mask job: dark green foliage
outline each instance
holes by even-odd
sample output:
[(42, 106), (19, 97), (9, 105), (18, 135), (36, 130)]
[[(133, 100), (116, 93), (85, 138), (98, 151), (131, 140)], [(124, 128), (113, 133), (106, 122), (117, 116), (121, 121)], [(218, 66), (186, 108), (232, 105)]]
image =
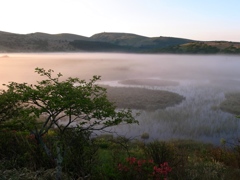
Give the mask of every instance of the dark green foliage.
[(7, 94), (5, 91), (0, 92), (0, 122), (8, 120), (14, 117), (19, 114), (18, 113), (17, 110), (19, 109), (19, 105), (20, 105), (18, 102), (18, 95), (13, 92), (13, 89), (9, 89)]
[[(166, 49), (170, 49), (180, 45), (188, 43), (193, 42), (193, 40), (179, 38), (169, 37), (164, 37), (160, 36), (160, 37), (150, 39), (152, 40), (152, 43), (151, 43), (144, 45), (144, 44), (139, 47), (139, 50), (141, 50), (141, 52), (153, 53), (158, 52), (162, 50), (164, 51)], [(170, 52), (173, 53), (175, 52)]]
[[(78, 129), (72, 129), (67, 131), (64, 135), (61, 135), (56, 132), (51, 132), (51, 134), (48, 134), (43, 137), (44, 142), (52, 152), (53, 157), (56, 157), (58, 152), (56, 151), (56, 147), (61, 147), (62, 149), (61, 153), (64, 159), (62, 163), (63, 173), (75, 179), (82, 177), (91, 176), (94, 169), (98, 163), (97, 158), (98, 146), (96, 146), (90, 137), (90, 133), (82, 132)], [(55, 163), (54, 159), (50, 159), (44, 151), (40, 144), (36, 140), (33, 134), (29, 134), (28, 132), (12, 131), (14, 130), (9, 131), (1, 130), (0, 133), (0, 161), (2, 166), (3, 164), (5, 169), (22, 168), (26, 168), (30, 170), (35, 171), (42, 169), (51, 169), (55, 168)]]
[(167, 162), (172, 161), (173, 155), (173, 151), (171, 146), (165, 142), (154, 141), (146, 145), (144, 149), (147, 156), (151, 157), (156, 164), (164, 164), (162, 163)]
[(35, 48), (41, 51), (48, 51), (48, 46), (49, 44), (47, 40), (36, 40), (34, 43), (36, 47)]
[[(28, 133), (30, 132), (23, 132), (12, 130), (2, 130), (1, 128), (0, 135), (0, 161), (5, 164), (4, 165), (6, 169), (18, 168), (27, 167), (27, 168), (32, 170), (36, 170), (43, 167), (46, 168), (52, 168), (54, 167), (42, 149), (42, 147), (38, 144), (37, 143), (34, 137), (35, 136)], [(46, 140), (44, 137), (44, 141)]]
[(193, 43), (189, 43), (182, 45), (166, 47), (166, 48), (159, 49), (158, 52), (171, 53), (178, 53), (183, 54), (181, 53), (194, 54), (215, 54), (220, 52), (220, 49), (216, 47), (208, 45), (204, 43), (199, 42), (195, 42)]
[[(61, 142), (55, 140), (60, 138), (57, 132), (52, 131), (44, 137), (44, 141), (56, 156), (56, 146), (64, 148), (64, 159), (62, 165), (62, 179), (80, 179), (84, 177), (87, 179), (94, 179), (98, 180), (111, 179), (121, 180), (126, 179), (147, 179), (152, 171), (152, 166), (159, 166), (156, 164), (150, 164), (152, 159), (149, 153), (145, 154), (146, 149), (160, 159), (165, 159), (172, 169), (168, 175), (168, 179), (178, 179), (183, 180), (200, 179), (229, 179), (230, 176), (232, 180), (239, 179), (240, 172), (237, 163), (239, 155), (239, 147), (235, 145), (233, 149), (224, 147), (215, 147), (211, 145), (191, 141), (155, 142), (148, 144), (136, 141), (128, 143), (128, 149), (130, 157), (121, 144), (117, 143), (118, 138), (108, 137), (100, 137), (96, 139), (91, 139), (89, 135), (78, 130), (66, 130)], [(29, 134), (25, 132), (10, 132), (0, 133), (1, 152), (0, 165), (0, 179), (37, 179), (42, 180), (49, 179), (55, 179), (56, 175), (56, 171), (47, 157), (47, 155), (42, 150), (40, 154), (36, 153), (35, 148), (36, 140), (29, 138)], [(103, 143), (105, 139), (109, 147), (99, 148), (99, 140)], [(130, 167), (126, 171), (120, 168), (124, 166)], [(137, 159), (133, 164), (128, 160)], [(7, 147), (10, 153), (3, 149), (3, 147)], [(31, 143), (30, 147), (26, 142)], [(8, 142), (3, 142), (4, 138)]]
[(192, 43), (191, 45), (186, 47), (187, 48), (183, 47), (182, 50), (183, 48), (183, 52), (190, 53), (199, 53), (214, 54), (219, 52), (219, 49), (216, 47), (211, 46), (203, 43)]
[[(9, 120), (10, 124), (4, 123), (2, 128), (6, 129), (23, 126), (17, 130), (27, 130), (34, 142), (34, 146), (25, 146), (30, 148), (25, 150), (26, 154), (22, 155), (22, 153), (14, 150), (13, 155), (18, 154), (25, 160), (27, 155), (34, 162), (35, 170), (41, 167), (48, 168), (56, 168), (56, 179), (61, 179), (62, 175), (62, 170), (67, 171), (74, 177), (81, 177), (90, 176), (93, 161), (96, 150), (91, 142), (90, 137), (92, 131), (99, 130), (122, 123), (137, 123), (130, 110), (115, 110), (115, 106), (107, 98), (105, 89), (95, 84), (101, 77), (95, 76), (88, 82), (75, 78), (69, 78), (64, 81), (60, 81), (61, 73), (57, 74), (57, 78), (52, 76), (53, 70), (46, 70), (36, 67), (36, 71), (40, 76), (44, 76), (46, 79), (39, 81), (34, 85), (25, 83), (20, 83), (12, 82), (6, 85), (6, 90), (1, 90), (0, 95), (1, 108), (0, 117), (1, 121)], [(22, 143), (20, 140), (20, 145), (24, 145), (25, 142), (30, 145), (24, 136)], [(10, 141), (17, 147), (16, 138), (12, 138)], [(48, 162), (37, 162), (47, 157)], [(33, 159), (35, 158), (30, 152), (36, 153), (37, 160)], [(51, 130), (55, 133), (50, 136), (47, 135)], [(75, 128), (71, 127), (72, 123), (76, 123)], [(7, 154), (2, 158), (11, 156)], [(23, 166), (17, 161), (18, 166)], [(2, 147), (7, 146), (7, 144), (3, 144)]]
[[(45, 76), (47, 79), (38, 82), (35, 85), (23, 83), (17, 83), (13, 82), (8, 85), (6, 85), (7, 89), (0, 92), (1, 109), (7, 109), (0, 112), (0, 116), (2, 120), (7, 120), (6, 115), (10, 120), (10, 118), (21, 121), (25, 126), (32, 120), (41, 119), (42, 124), (42, 128), (31, 127), (34, 129), (29, 129), (34, 134), (40, 137), (46, 133), (55, 125), (62, 134), (74, 122), (78, 121), (81, 128), (87, 131), (96, 129), (100, 130), (110, 126), (119, 124), (123, 122), (128, 123), (137, 122), (132, 115), (130, 110), (124, 111), (115, 111), (115, 107), (112, 103), (108, 101), (106, 94), (106, 89), (95, 84), (100, 78), (99, 76), (95, 76), (88, 82), (75, 78), (69, 78), (64, 81), (60, 81), (61, 74), (59, 73), (56, 78), (52, 77), (53, 70), (44, 71), (44, 69), (36, 68), (36, 72), (41, 76)], [(66, 125), (59, 125), (60, 120), (66, 120)]]
[(63, 145), (65, 150), (64, 153), (63, 167), (63, 171), (68, 174), (75, 179), (77, 179), (83, 177), (90, 177), (93, 173), (94, 169), (97, 165), (101, 165), (98, 163), (98, 159), (97, 155), (98, 151), (98, 147), (90, 137), (90, 133), (88, 132), (83, 132), (78, 129), (72, 129), (74, 130), (69, 130), (64, 134), (63, 139)]
[(71, 42), (68, 43), (71, 45), (75, 48), (79, 50), (86, 51), (100, 51), (106, 52), (104, 51), (125, 52), (131, 52), (135, 49), (132, 47), (118, 45), (111, 43), (105, 42), (91, 41), (75, 40)]
[(135, 48), (135, 51), (143, 52), (147, 52), (152, 50), (153, 49), (166, 47), (175, 45), (184, 44), (190, 42), (192, 42), (192, 40), (170, 37), (165, 37), (159, 36), (161, 37), (155, 37), (151, 38), (134, 34), (126, 33), (100, 33), (92, 36), (90, 39), (94, 41), (98, 41), (111, 43), (117, 45), (126, 46), (130, 47)]
[(240, 48), (235, 47), (232, 45), (222, 50), (223, 53), (232, 54), (239, 54), (240, 52)]

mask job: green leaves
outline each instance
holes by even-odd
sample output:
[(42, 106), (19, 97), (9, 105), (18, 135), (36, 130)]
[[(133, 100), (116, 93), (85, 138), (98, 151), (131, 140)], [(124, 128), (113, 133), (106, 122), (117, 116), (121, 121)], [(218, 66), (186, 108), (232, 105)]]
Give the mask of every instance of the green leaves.
[[(24, 83), (19, 83), (13, 82), (6, 85), (7, 90), (0, 91), (0, 121), (10, 120), (10, 125), (21, 127), (30, 131), (39, 146), (40, 144), (47, 155), (55, 165), (58, 173), (56, 178), (60, 179), (62, 168), (62, 164), (64, 160), (69, 160), (64, 158), (69, 151), (69, 145), (64, 143), (68, 130), (74, 122), (76, 127), (71, 130), (79, 130), (80, 135), (85, 133), (90, 135), (93, 130), (102, 130), (107, 127), (117, 125), (121, 123), (137, 123), (130, 110), (116, 110), (114, 104), (107, 99), (106, 89), (97, 85), (96, 82), (100, 80), (100, 76), (95, 76), (87, 82), (78, 78), (74, 78), (70, 77), (60, 82), (61, 73), (58, 73), (55, 78), (53, 75), (54, 70), (46, 70), (42, 68), (36, 68), (35, 72), (46, 78), (40, 81), (37, 81), (35, 85)], [(58, 136), (54, 137), (56, 152), (52, 151), (48, 144), (43, 141), (43, 137), (52, 127)], [(80, 140), (78, 135), (77, 138), (74, 144), (79, 143)], [(85, 156), (79, 155), (81, 159)]]
[(78, 78), (74, 78), (70, 77), (60, 82), (61, 73), (58, 73), (55, 78), (53, 75), (54, 71), (50, 69), (46, 70), (42, 68), (36, 68), (35, 72), (42, 76), (47, 78), (37, 82), (34, 85), (25, 83), (19, 83), (13, 82), (7, 85), (6, 84), (7, 90), (1, 92), (0, 97), (1, 108), (0, 115), (0, 120), (6, 120), (12, 118), (26, 121), (31, 119), (41, 119), (43, 125), (39, 132), (45, 133), (54, 126), (58, 128), (60, 132), (64, 132), (73, 122), (84, 125), (84, 129), (90, 130), (94, 130), (96, 124), (98, 130), (100, 125), (101, 129), (122, 123), (137, 123), (130, 110), (126, 110), (116, 111), (114, 104), (107, 99), (106, 93), (106, 89), (97, 85), (96, 82), (100, 80), (100, 76), (95, 76), (87, 82)]

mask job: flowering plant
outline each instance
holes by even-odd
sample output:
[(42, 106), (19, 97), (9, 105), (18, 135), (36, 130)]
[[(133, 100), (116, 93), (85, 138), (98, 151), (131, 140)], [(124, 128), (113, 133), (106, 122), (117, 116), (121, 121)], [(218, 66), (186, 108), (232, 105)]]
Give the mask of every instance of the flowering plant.
[(172, 170), (172, 168), (167, 164), (169, 163), (165, 162), (163, 164), (155, 165), (152, 159), (148, 160), (144, 159), (138, 159), (134, 157), (130, 157), (128, 158), (127, 158), (125, 163), (119, 163), (118, 165), (118, 169), (120, 172), (124, 172), (123, 175), (129, 177), (127, 178), (140, 179), (147, 179), (152, 178), (150, 179), (160, 180), (162, 179), (167, 180), (168, 173), (169, 174)]

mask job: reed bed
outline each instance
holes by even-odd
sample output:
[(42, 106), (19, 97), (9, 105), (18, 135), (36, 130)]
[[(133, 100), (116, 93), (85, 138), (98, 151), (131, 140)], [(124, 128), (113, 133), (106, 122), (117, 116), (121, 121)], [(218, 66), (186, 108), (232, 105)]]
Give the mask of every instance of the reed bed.
[[(225, 94), (230, 91), (230, 88), (223, 88), (223, 86), (212, 85), (210, 81), (181, 80), (178, 86), (157, 86), (135, 85), (131, 85), (121, 84), (117, 81), (110, 81), (104, 82), (105, 85), (114, 86), (112, 90), (116, 90), (120, 100), (124, 93), (128, 93), (126, 87), (130, 88), (135, 88), (134, 91), (142, 91), (142, 88), (156, 91), (156, 90), (178, 94), (185, 99), (180, 102), (164, 108), (158, 108), (151, 111), (143, 108), (136, 108), (135, 112), (141, 112), (139, 117), (136, 118), (139, 120), (139, 125), (134, 125), (120, 126), (110, 129), (117, 134), (124, 135), (130, 137), (138, 137), (140, 138), (143, 133), (149, 133), (149, 141), (155, 140), (186, 139), (199, 140), (216, 144), (220, 144), (220, 140), (223, 138), (230, 141), (238, 137), (240, 130), (240, 122), (235, 115), (221, 110), (220, 105), (226, 99)], [(138, 104), (139, 100), (134, 102)], [(150, 94), (145, 96), (151, 96), (151, 92)], [(235, 90), (240, 88), (238, 86)], [(124, 87), (126, 88), (120, 88), (118, 87)]]

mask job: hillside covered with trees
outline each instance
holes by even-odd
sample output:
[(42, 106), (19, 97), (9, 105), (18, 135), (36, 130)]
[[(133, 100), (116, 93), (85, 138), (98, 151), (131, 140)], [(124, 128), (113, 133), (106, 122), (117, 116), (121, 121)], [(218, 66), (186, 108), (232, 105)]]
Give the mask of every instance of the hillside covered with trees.
[(141, 53), (163, 53), (198, 54), (240, 54), (240, 43), (236, 42), (218, 41), (199, 41), (181, 38), (169, 37), (147, 37), (134, 34), (124, 33), (102, 33), (96, 34), (90, 37), (86, 37), (78, 35), (62, 33), (62, 34), (30, 33), (32, 34), (17, 34), (5, 32), (0, 31), (0, 53), (15, 52), (118, 52)]

